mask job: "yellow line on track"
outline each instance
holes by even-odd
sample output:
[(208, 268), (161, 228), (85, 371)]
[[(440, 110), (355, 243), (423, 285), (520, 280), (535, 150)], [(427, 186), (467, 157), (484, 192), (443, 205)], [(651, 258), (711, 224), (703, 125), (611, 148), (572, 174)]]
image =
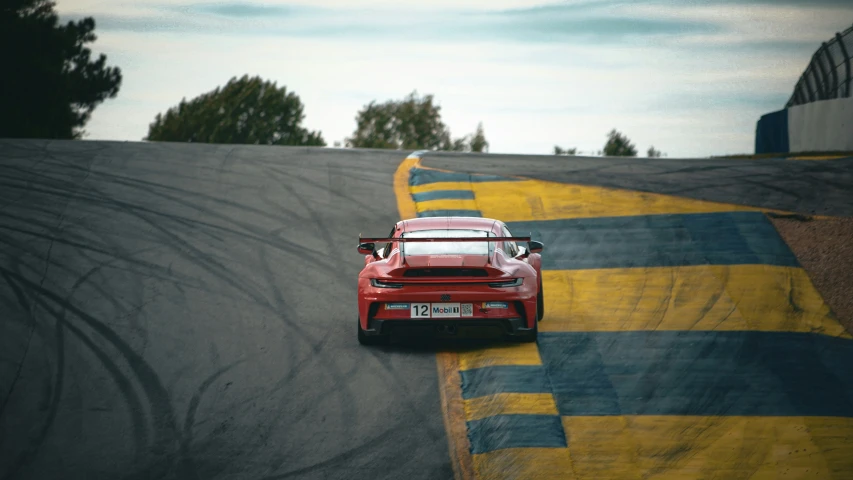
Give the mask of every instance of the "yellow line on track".
[(848, 479), (853, 471), (853, 457), (850, 453), (849, 442), (853, 435), (853, 418), (823, 417), (727, 416), (566, 416), (561, 419), (570, 442), (568, 449), (573, 462), (574, 473), (580, 478), (610, 479), (656, 478), (677, 479), (719, 478), (732, 479), (799, 478), (827, 478)]
[(409, 173), (411, 169), (419, 166), (420, 162), (420, 158), (410, 156), (401, 162), (394, 174), (394, 189), (397, 203), (398, 211), (401, 220), (413, 218), (417, 216), (417, 212), (415, 203), (412, 199), (409, 188)]
[(467, 426), (461, 388), (461, 381), (457, 357), (454, 352), (441, 352), (436, 355), (441, 405), (454, 477), (457, 480), (468, 480), (476, 478), (467, 432)]
[(503, 393), (464, 400), (465, 420), (472, 421), (496, 415), (526, 414), (545, 415), (559, 415), (554, 395), (540, 393), (532, 394), (510, 393)]
[(808, 332), (853, 339), (839, 322), (802, 268), (764, 265), (702, 265), (696, 266), (543, 271), (543, 289), (545, 301), (545, 316), (539, 326), (540, 331), (702, 330)]
[(462, 352), (458, 353), (460, 370), (467, 370), (489, 366), (508, 365), (543, 365), (536, 344), (531, 343), (529, 344), (515, 344), (501, 345), (469, 351)]

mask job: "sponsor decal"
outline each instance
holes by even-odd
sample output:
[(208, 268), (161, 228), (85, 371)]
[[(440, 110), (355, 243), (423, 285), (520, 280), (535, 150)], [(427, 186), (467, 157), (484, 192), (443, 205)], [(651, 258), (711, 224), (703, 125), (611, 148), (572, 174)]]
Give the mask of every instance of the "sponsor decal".
[(451, 306), (433, 306), (432, 311), (433, 314), (451, 314), (460, 312), (460, 308), (457, 306), (449, 307)]
[(505, 302), (485, 302), (482, 304), (482, 308), (508, 309), (508, 304)]
[(388, 310), (409, 310), (410, 308), (410, 304), (408, 303), (386, 303), (385, 305), (385, 309)]

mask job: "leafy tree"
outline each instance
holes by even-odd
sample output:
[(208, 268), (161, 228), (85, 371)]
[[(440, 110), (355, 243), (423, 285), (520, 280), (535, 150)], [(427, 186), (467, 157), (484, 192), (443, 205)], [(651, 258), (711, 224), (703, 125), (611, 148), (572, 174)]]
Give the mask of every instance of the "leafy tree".
[(285, 86), (277, 87), (276, 82), (265, 81), (258, 77), (245, 75), (239, 79), (235, 76), (222, 88), (218, 87), (212, 91), (201, 95), (187, 102), (185, 98), (175, 107), (170, 108), (164, 115), (158, 114), (150, 125), (148, 135), (144, 140), (232, 144), (244, 144), (326, 146), (321, 133), (309, 131), (300, 125), (304, 119), (303, 106), (298, 96), (292, 92), (288, 92)]
[(54, 10), (55, 2), (48, 0), (1, 0), (0, 5), (0, 47), (4, 68), (0, 78), (0, 137), (80, 139), (84, 133), (83, 129), (95, 108), (104, 101), (117, 95), (122, 79), (120, 68), (106, 66), (106, 56), (102, 54), (95, 60), (86, 45), (96, 40), (94, 18), (88, 17), (61, 25)]
[(577, 153), (577, 149), (576, 147), (565, 149), (560, 148), (562, 147), (556, 146), (554, 148), (554, 154), (557, 155), (576, 155)]
[(488, 152), (488, 148), (489, 144), (485, 137), (482, 123), (479, 123), (476, 132), (472, 138), (469, 143), (471, 151), (476, 152)]
[(659, 158), (662, 156), (662, 152), (659, 150), (655, 150), (654, 146), (650, 146), (647, 152), (647, 156), (650, 158)]
[(441, 107), (435, 104), (433, 95), (419, 96), (415, 90), (402, 100), (388, 100), (382, 104), (372, 101), (356, 114), (357, 127), (352, 136), (347, 139), (347, 147), (419, 150), (481, 151), (489, 146), (483, 132), (481, 123), (478, 127), (477, 133), (472, 136), (453, 139), (449, 130), (442, 120), (440, 112)]
[(632, 157), (637, 155), (637, 151), (635, 147), (626, 136), (614, 129), (608, 133), (608, 140), (604, 146), (603, 151), (605, 156), (627, 156)]

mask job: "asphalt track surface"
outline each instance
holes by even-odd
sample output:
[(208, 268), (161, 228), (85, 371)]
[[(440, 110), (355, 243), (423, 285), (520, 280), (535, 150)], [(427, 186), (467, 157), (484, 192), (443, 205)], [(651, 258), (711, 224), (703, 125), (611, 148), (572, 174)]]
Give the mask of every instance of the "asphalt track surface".
[[(357, 234), (384, 235), (399, 217), (392, 177), (407, 152), (270, 147), (98, 142), (0, 141), (0, 479), (97, 478), (266, 479), (299, 478), (452, 478), (451, 456), (439, 398), (440, 381), (434, 348), (362, 348), (355, 342), (355, 277), (363, 262), (354, 247)], [(427, 154), (423, 165), (460, 172), (519, 175), (553, 181), (637, 190), (813, 214), (853, 215), (853, 162), (846, 160), (823, 162), (718, 160), (606, 159)], [(583, 342), (590, 333), (555, 333), (539, 342), (544, 366), (563, 356), (561, 335)], [(561, 389), (554, 394), (564, 422), (575, 421), (563, 403)], [(680, 363), (669, 368), (676, 379), (684, 372)]]
[(356, 276), (364, 260), (355, 250), (358, 233), (384, 235), (397, 219), (392, 176), (405, 153), (397, 152), (208, 145), (2, 140), (0, 144), (0, 479), (118, 479), (453, 478), (437, 389), (436, 351), (413, 348), (365, 349), (356, 342)]
[(827, 161), (808, 161), (777, 159), (743, 160), (737, 159), (694, 159), (606, 158), (434, 153), (427, 153), (422, 156), (424, 166), (461, 172), (496, 175), (521, 176), (547, 181), (642, 191), (694, 199), (782, 210), (808, 215), (853, 216), (853, 158)]

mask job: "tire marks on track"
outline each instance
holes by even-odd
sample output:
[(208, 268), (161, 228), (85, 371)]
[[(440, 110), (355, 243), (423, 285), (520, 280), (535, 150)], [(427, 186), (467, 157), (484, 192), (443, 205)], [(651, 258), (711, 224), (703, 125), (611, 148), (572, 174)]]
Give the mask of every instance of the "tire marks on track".
[[(351, 246), (360, 230), (385, 230), (397, 220), (390, 183), (400, 154), (383, 152), (326, 152), (321, 149), (113, 143), (0, 141), (0, 298), (0, 305), (14, 305), (16, 325), (35, 325), (33, 349), (21, 363), (30, 379), (1, 400), (10, 402), (0, 420), (7, 425), (0, 442), (11, 446), (11, 432), (39, 447), (20, 457), (21, 449), (0, 454), (0, 478), (53, 478), (76, 475), (91, 478), (228, 478), (301, 477), (353, 478), (446, 478), (451, 473), (442, 432), (432, 355), (386, 351), (386, 366), (356, 343), (351, 327), (355, 303), (354, 278), (362, 262)], [(55, 408), (50, 416), (24, 405), (40, 397), (38, 382), (51, 386), (40, 401)], [(39, 295), (32, 319), (20, 317), (16, 289), (28, 303)], [(70, 442), (77, 422), (86, 422), (88, 434), (77, 442)], [(60, 230), (52, 230), (64, 201), (68, 211)], [(31, 423), (10, 422), (13, 414)], [(27, 425), (44, 426), (44, 436)], [(44, 285), (36, 288), (47, 263)], [(318, 292), (332, 301), (316, 302)]]

